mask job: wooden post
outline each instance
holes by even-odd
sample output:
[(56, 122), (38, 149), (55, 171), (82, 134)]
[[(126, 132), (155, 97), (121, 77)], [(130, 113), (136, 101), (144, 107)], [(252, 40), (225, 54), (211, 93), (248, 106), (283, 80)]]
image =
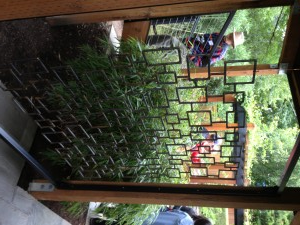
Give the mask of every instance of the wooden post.
[[(222, 175), (220, 176), (223, 176), (224, 172), (227, 175), (226, 178), (231, 178), (235, 180), (236, 180), (235, 173), (236, 175), (236, 173), (232, 171), (237, 171), (237, 168), (231, 168), (225, 167), (225, 165), (221, 163), (217, 164), (219, 165), (212, 165), (208, 166), (207, 171), (208, 176), (218, 176), (222, 171)], [(219, 176), (219, 184), (222, 185), (224, 180), (225, 181), (227, 180), (225, 179), (221, 179), (223, 178)]]
[(298, 211), (295, 215), (290, 225), (300, 225), (300, 212)]
[(229, 208), (228, 211), (228, 224), (230, 225), (235, 224), (235, 219), (234, 208)]
[(286, 63), (287, 71), (286, 71), (289, 81), (290, 87), (292, 92), (293, 100), (298, 119), (300, 122), (300, 85), (299, 87), (300, 81), (300, 70), (299, 72), (300, 64), (299, 56), (300, 48), (300, 35), (299, 31), (300, 21), (300, 13), (299, 8), (300, 2), (297, 0), (293, 2), (295, 5), (291, 9), (289, 19), (287, 26), (286, 33), (283, 46), (281, 55), (279, 61), (281, 63)]
[(127, 39), (133, 37), (143, 42), (145, 42), (148, 34), (148, 32), (150, 25), (150, 21), (141, 21), (137, 22), (125, 22), (124, 25), (123, 30), (122, 39), (126, 40)]
[(299, 51), (300, 45), (300, 41), (299, 43), (300, 37), (299, 27), (300, 21), (299, 0), (297, 1), (293, 1), (295, 2), (293, 7), (291, 7), (287, 28), (286, 34), (288, 34), (289, 35), (285, 35), (284, 42), (281, 54), (279, 61), (281, 63), (288, 63), (288, 68), (292, 68), (295, 62), (297, 53)]
[[(243, 66), (228, 66), (227, 69), (227, 76), (253, 76), (253, 66), (251, 65), (245, 65)], [(270, 68), (270, 65), (266, 64), (260, 64), (262, 65), (257, 65), (256, 71), (256, 75), (275, 75), (279, 73), (279, 69), (277, 65), (275, 68)], [(198, 67), (196, 68), (192, 68), (190, 71), (190, 77), (194, 79), (197, 78), (207, 78), (208, 76), (208, 69), (206, 68), (202, 68)], [(224, 77), (224, 67), (211, 67), (211, 78), (218, 77)], [(183, 76), (188, 76), (188, 74), (187, 69), (182, 69), (181, 71)]]

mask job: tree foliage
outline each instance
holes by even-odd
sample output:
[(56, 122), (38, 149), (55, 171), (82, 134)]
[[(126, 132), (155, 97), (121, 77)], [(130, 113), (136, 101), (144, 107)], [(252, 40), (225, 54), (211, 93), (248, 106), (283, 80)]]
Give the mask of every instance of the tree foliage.
[(281, 212), (283, 211), (273, 210), (250, 210), (250, 212), (252, 215), (251, 219), (251, 223), (257, 225), (263, 225), (267, 224), (271, 225), (272, 224), (281, 225), (290, 224), (290, 222), (293, 217), (293, 216), (292, 212), (284, 213)]
[(229, 51), (226, 57), (226, 60), (237, 59), (248, 59), (253, 58), (257, 59), (259, 64), (277, 64), (281, 51), (286, 28), (287, 19), (289, 14), (289, 7), (275, 7), (271, 8), (254, 9), (246, 10), (240, 10), (236, 12), (236, 14), (227, 31), (228, 34), (234, 30), (239, 31), (243, 31), (245, 35), (245, 40), (244, 44), (236, 47), (236, 49)]
[[(257, 76), (253, 85), (242, 85), (238, 87), (238, 91), (245, 91), (247, 96), (244, 105), (247, 111), (248, 121), (255, 123), (256, 127), (254, 131), (250, 133), (249, 147), (250, 163), (250, 175), (251, 185), (258, 186), (275, 186), (279, 184), (280, 178), (299, 132), (299, 127), (287, 78), (285, 75), (273, 75), (271, 76)], [(258, 64), (277, 64), (280, 56), (284, 38), (289, 11), (289, 7), (277, 7), (270, 8), (243, 10), (237, 12), (229, 28), (228, 33), (233, 31), (233, 27), (237, 31), (243, 31), (245, 34), (245, 42), (234, 50), (229, 51), (225, 60), (238, 59), (257, 59)], [(250, 210), (250, 220), (251, 224), (290, 224), (292, 213), (287, 211), (255, 210)], [(299, 164), (288, 181), (288, 186), (299, 186)]]
[[(253, 157), (251, 167), (251, 177), (252, 185), (259, 185), (264, 184), (270, 186), (277, 185), (279, 179), (291, 150), (295, 142), (295, 138), (298, 132), (298, 122), (295, 115), (290, 91), (286, 76), (281, 75), (257, 77), (254, 85), (242, 85), (238, 86), (237, 91), (245, 91), (247, 96), (244, 105), (247, 111), (248, 122), (256, 123), (256, 131), (250, 133), (250, 147)], [(267, 64), (278, 63), (283, 41), (288, 13), (288, 8), (282, 7), (271, 8), (244, 10), (238, 11), (227, 32), (228, 33), (234, 30), (245, 32), (246, 39), (245, 43), (234, 50), (230, 50), (226, 56), (226, 60), (235, 59), (257, 59), (259, 64)], [(88, 48), (84, 48), (87, 54), (83, 57), (72, 63), (77, 70), (89, 68), (91, 70), (99, 69), (106, 70), (112, 81), (114, 97), (124, 96), (128, 94), (128, 87), (120, 86), (116, 75), (111, 69), (110, 62), (106, 55), (100, 57), (98, 53)], [(153, 212), (157, 212), (160, 206), (146, 205), (134, 205), (118, 204), (112, 209), (107, 207), (107, 204), (102, 206), (111, 219), (118, 219), (129, 224), (139, 224)], [(251, 211), (253, 224), (288, 224), (290, 217), (290, 213), (280, 213), (277, 211)], [(142, 91), (140, 84), (131, 89), (130, 95), (131, 101), (135, 103), (136, 109), (140, 109), (141, 104), (138, 98), (142, 92), (152, 88), (151, 84), (147, 83)], [(213, 79), (209, 84), (210, 95), (221, 93), (226, 89), (224, 84), (221, 88), (222, 83), (221, 79)], [(219, 211), (207, 210), (203, 210), (203, 214), (213, 219), (218, 225), (223, 222), (220, 216), (217, 216), (217, 212), (221, 214), (224, 212), (220, 209)], [(154, 71), (147, 71), (142, 68), (140, 77), (135, 77), (131, 76), (127, 82), (134, 82), (138, 84), (143, 77), (144, 80), (148, 73), (151, 75)], [(126, 53), (130, 52), (140, 54), (139, 45), (134, 44), (122, 49)], [(108, 84), (107, 80), (101, 80), (98, 85), (107, 85), (100, 88), (110, 90)], [(157, 180), (150, 180), (146, 176), (137, 181), (142, 182), (148, 181), (153, 182)], [(293, 179), (290, 185), (300, 185), (299, 179)], [(132, 55), (135, 60), (140, 55)], [(89, 94), (90, 89), (88, 87), (86, 95)], [(181, 112), (184, 113), (188, 110), (182, 109)], [(133, 136), (132, 139), (137, 139), (138, 136)], [(152, 95), (159, 95), (158, 91)], [(133, 45), (136, 51), (132, 50)], [(224, 108), (224, 113), (228, 110)], [(120, 135), (120, 140), (124, 136)], [(107, 162), (103, 160), (103, 165)], [(135, 151), (132, 151), (134, 157)]]

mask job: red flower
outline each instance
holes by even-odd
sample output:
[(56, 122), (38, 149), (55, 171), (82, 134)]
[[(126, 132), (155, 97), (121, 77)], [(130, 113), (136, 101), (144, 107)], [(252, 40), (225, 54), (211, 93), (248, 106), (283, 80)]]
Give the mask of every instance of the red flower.
[(201, 161), (200, 157), (199, 156), (198, 152), (194, 151), (193, 153), (192, 151), (191, 157), (191, 161), (194, 163), (200, 163)]

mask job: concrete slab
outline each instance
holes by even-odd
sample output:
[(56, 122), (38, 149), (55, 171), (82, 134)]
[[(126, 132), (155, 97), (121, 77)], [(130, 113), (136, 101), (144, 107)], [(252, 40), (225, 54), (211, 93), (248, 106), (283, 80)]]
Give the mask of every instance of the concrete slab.
[(113, 25), (111, 28), (110, 35), (109, 37), (112, 44), (115, 48), (115, 49), (117, 53), (120, 45), (120, 42), (117, 36), (116, 30), (115, 29)]
[(21, 156), (14, 152), (4, 141), (0, 139), (0, 172), (1, 182), (9, 183), (9, 184), (13, 185), (17, 185), (18, 179), (19, 181), (20, 174), (24, 165), (24, 161), (21, 157)]
[[(38, 225), (42, 224), (53, 225), (69, 225), (71, 224), (64, 220), (42, 204), (35, 199), (25, 191), (19, 187), (17, 185), (25, 160), (11, 148), (0, 138), (0, 209), (1, 213), (0, 220), (0, 225)], [(3, 91), (0, 87), (0, 126), (12, 135), (25, 149), (29, 150), (34, 139), (37, 127), (34, 121), (14, 102), (14, 98), (10, 92)]]
[[(70, 225), (70, 223), (65, 220), (62, 220), (61, 223), (61, 225)], [(74, 225), (75, 225), (75, 224), (74, 223)]]
[(23, 225), (38, 225), (42, 224), (53, 225), (70, 225), (70, 223), (66, 221), (57, 215), (49, 209), (35, 199), (35, 198), (19, 187), (13, 186), (7, 183), (1, 182), (0, 185), (0, 211), (1, 209), (0, 225), (16, 225), (14, 224)]
[(23, 212), (18, 210), (13, 206), (11, 204), (0, 199), (0, 204), (1, 214), (0, 221), (0, 225), (27, 225), (28, 223), (29, 216)]
[[(13, 136), (25, 149), (29, 150), (32, 144), (35, 134), (37, 127), (34, 121), (23, 111), (19, 107), (15, 102), (13, 96), (10, 92), (1, 90), (4, 84), (0, 83), (0, 126)], [(1, 139), (0, 140), (0, 176), (3, 183), (4, 181), (13, 185), (16, 185), (18, 181), (23, 167), (25, 162), (22, 158)]]
[[(29, 150), (31, 146), (33, 138), (35, 134), (37, 127), (34, 121), (30, 118), (26, 112), (22, 111), (18, 105), (15, 102), (13, 95), (7, 91), (3, 91), (1, 87), (0, 90), (0, 125), (16, 139), (19, 140), (20, 144), (26, 149)], [(3, 87), (3, 83), (0, 83), (0, 86)]]
[(111, 21), (107, 22), (107, 24), (108, 25), (113, 27), (116, 33), (116, 37), (120, 40), (122, 38), (122, 34), (124, 25), (124, 21)]
[(37, 200), (34, 198), (21, 188), (19, 187), (16, 188), (15, 194), (11, 203), (15, 208), (24, 213), (29, 215), (32, 211), (33, 206)]
[[(57, 215), (52, 211), (37, 201), (35, 201), (33, 205), (31, 213), (28, 220), (28, 224), (26, 225), (39, 225), (43, 224), (52, 225), (61, 225), (63, 222), (63, 219)], [(70, 225), (71, 224), (66, 221), (64, 221), (64, 222), (66, 225)]]
[(12, 186), (12, 185), (8, 183), (3, 181), (1, 176), (0, 179), (1, 177), (0, 188), (0, 199), (3, 201), (8, 202), (12, 202), (17, 188), (16, 186)]

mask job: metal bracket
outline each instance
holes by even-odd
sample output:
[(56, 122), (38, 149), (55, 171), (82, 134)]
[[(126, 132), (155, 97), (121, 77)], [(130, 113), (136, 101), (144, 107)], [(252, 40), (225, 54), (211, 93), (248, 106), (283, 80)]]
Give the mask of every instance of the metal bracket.
[(280, 63), (279, 66), (279, 74), (286, 74), (287, 72), (288, 67), (288, 63)]
[(32, 182), (30, 183), (29, 184), (28, 191), (37, 191), (50, 192), (54, 191), (54, 185), (50, 183), (44, 183)]
[(279, 65), (277, 64), (270, 64), (270, 69), (278, 69), (279, 67)]

